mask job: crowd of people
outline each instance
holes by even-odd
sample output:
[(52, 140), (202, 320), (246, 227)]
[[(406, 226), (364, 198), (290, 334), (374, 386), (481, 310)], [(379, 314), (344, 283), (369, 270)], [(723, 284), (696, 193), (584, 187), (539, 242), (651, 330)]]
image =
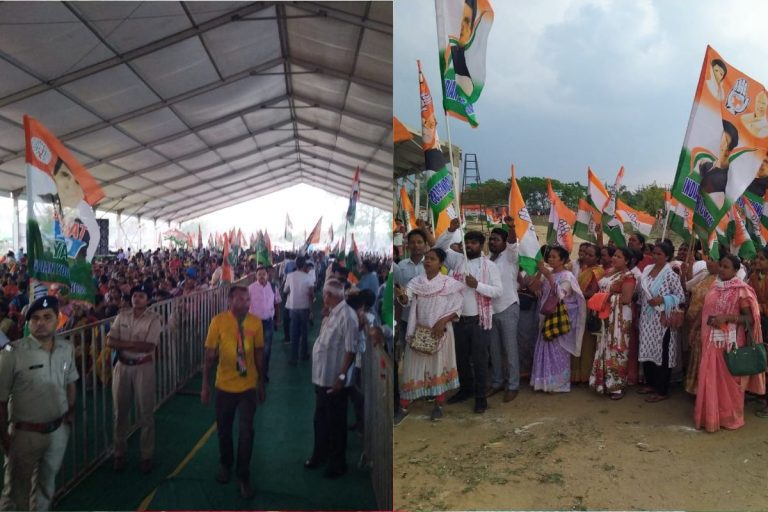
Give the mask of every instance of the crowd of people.
[[(584, 385), (612, 400), (622, 400), (633, 385), (649, 404), (668, 400), (672, 383), (682, 382), (685, 391), (696, 396), (692, 417), (695, 427), (711, 432), (744, 426), (745, 399), (766, 400), (765, 373), (733, 375), (723, 354), (764, 340), (768, 326), (768, 248), (760, 248), (754, 261), (744, 261), (721, 246), (717, 261), (703, 254), (698, 240), (693, 247), (683, 241), (676, 250), (668, 238), (649, 243), (641, 233), (630, 234), (624, 246), (581, 243), (575, 260), (563, 246), (542, 246), (535, 273), (522, 271), (517, 236), (512, 218), (504, 218), (505, 227), (490, 230), (487, 255), (483, 251), (487, 237), (481, 231), (467, 231), (461, 240), (458, 219), (437, 239), (423, 221), (405, 236), (405, 250), (394, 269), (399, 364), (395, 418), (396, 426), (408, 416), (410, 403), (419, 399), (435, 400), (431, 420), (442, 418), (444, 403), (457, 404), (474, 398), (474, 413), (484, 413), (490, 396), (503, 391), (503, 403), (517, 398), (521, 378), (527, 378), (533, 390), (548, 393), (569, 392), (574, 385)], [(758, 417), (768, 417), (768, 406), (756, 411)]]
[[(155, 441), (154, 413), (156, 392), (155, 359), (173, 356), (184, 347), (158, 351), (158, 347), (172, 339), (160, 333), (202, 320), (185, 315), (185, 302), (154, 310), (150, 305), (229, 284), (228, 309), (214, 317), (209, 325), (199, 325), (208, 336), (198, 341), (205, 348), (203, 405), (215, 396), (221, 466), (215, 480), (226, 484), (233, 464), (241, 497), (253, 497), (249, 471), (253, 439), (253, 413), (266, 397), (272, 339), (283, 328), (283, 342), (290, 345), (289, 366), (311, 358), (311, 380), (316, 389), (315, 440), (306, 468), (326, 467), (325, 475), (334, 479), (346, 473), (346, 437), (349, 429), (363, 436), (364, 408), (361, 365), (363, 352), (370, 343), (386, 343), (379, 319), (391, 258), (367, 253), (354, 273), (343, 262), (320, 251), (305, 253), (275, 251), (270, 255), (274, 264), (264, 264), (252, 250), (237, 251), (230, 261), (231, 274), (224, 272), (223, 254), (217, 250), (180, 248), (118, 253), (93, 260), (93, 278), (97, 293), (93, 305), (71, 300), (66, 285), (35, 285), (34, 293), (29, 293), (25, 257), (16, 258), (12, 252), (0, 261), (2, 296), (0, 300), (0, 328), (6, 348), (0, 357), (0, 440), (9, 462), (1, 509), (48, 508), (55, 489), (55, 475), (63, 460), (68, 429), (74, 418), (76, 381), (82, 378), (86, 387), (94, 384), (90, 372), (96, 370), (100, 383), (112, 387), (114, 472), (127, 470), (127, 438), (133, 406), (140, 431), (140, 471), (147, 474), (154, 469)], [(12, 399), (38, 393), (34, 384), (22, 389), (16, 384), (36, 380), (35, 375), (15, 375), (26, 370), (15, 363), (35, 357), (39, 347), (62, 359), (64, 386), (47, 396), (36, 412), (18, 407), (8, 417), (5, 406)], [(8, 432), (10, 422), (22, 430), (55, 434), (62, 441), (22, 452)], [(103, 343), (95, 343), (98, 329), (64, 343), (58, 334), (105, 320)], [(238, 447), (234, 450), (233, 421), (236, 410), (240, 411)], [(308, 333), (314, 321), (321, 322), (317, 340), (309, 344)], [(352, 402), (356, 423), (347, 426), (348, 400)], [(206, 383), (216, 364), (215, 395)], [(316, 306), (318, 296), (322, 297), (322, 308)], [(40, 389), (50, 384), (43, 378)], [(30, 371), (44, 366), (32, 364)]]

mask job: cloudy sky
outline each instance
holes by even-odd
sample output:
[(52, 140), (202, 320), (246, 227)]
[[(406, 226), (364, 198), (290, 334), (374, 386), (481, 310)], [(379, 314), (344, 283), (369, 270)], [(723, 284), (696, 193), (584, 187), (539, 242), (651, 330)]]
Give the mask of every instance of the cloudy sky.
[[(489, 35), (486, 86), (475, 110), (480, 126), (473, 130), (465, 123), (451, 119), (452, 139), (466, 153), (476, 153), (482, 178), (508, 179), (510, 164), (514, 163), (518, 176), (551, 176), (563, 180), (585, 182), (588, 165), (605, 181), (612, 181), (621, 164), (626, 168), (624, 183), (631, 188), (654, 181), (664, 186), (672, 183), (683, 141), (706, 46), (711, 45), (729, 63), (763, 84), (768, 84), (768, 39), (766, 35), (768, 1), (678, 0), (550, 0), (533, 2), (522, 0), (491, 0), (496, 19)], [(394, 114), (409, 126), (420, 127), (416, 58), (420, 59), (436, 105), (441, 105), (434, 0), (396, 0), (394, 10)], [(438, 108), (438, 128), (441, 139), (447, 138), (444, 117)]]

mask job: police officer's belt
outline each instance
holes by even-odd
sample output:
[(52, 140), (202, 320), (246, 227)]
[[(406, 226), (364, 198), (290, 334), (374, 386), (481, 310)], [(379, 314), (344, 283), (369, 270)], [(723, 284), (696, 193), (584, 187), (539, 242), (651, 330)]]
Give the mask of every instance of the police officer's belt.
[(36, 432), (46, 434), (53, 432), (59, 428), (63, 421), (64, 417), (63, 416), (53, 421), (46, 423), (17, 422), (15, 422), (15, 428), (20, 430)]
[(118, 358), (120, 362), (126, 365), (131, 366), (139, 365), (147, 363), (152, 361), (152, 354), (139, 358), (134, 359), (128, 358), (121, 356)]

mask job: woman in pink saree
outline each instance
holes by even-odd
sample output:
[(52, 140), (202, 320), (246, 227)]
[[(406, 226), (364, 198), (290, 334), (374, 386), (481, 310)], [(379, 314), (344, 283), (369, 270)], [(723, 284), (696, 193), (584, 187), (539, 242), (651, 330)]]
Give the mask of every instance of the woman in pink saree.
[(741, 265), (739, 259), (731, 254), (720, 259), (720, 274), (705, 297), (701, 323), (701, 353), (694, 419), (695, 426), (712, 433), (722, 428), (730, 430), (738, 429), (744, 425), (744, 409), (745, 389), (758, 394), (765, 394), (765, 373), (746, 377), (736, 377), (731, 375), (726, 365), (723, 354), (728, 347), (735, 345), (740, 347), (746, 344), (745, 328), (749, 329), (756, 343), (762, 343), (759, 308), (756, 296), (751, 287), (735, 276)]

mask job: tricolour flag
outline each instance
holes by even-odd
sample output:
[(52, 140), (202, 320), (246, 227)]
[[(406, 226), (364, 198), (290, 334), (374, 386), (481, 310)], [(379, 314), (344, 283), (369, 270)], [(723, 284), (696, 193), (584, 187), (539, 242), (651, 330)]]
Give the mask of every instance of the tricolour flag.
[(763, 202), (755, 202), (745, 196), (743, 203), (744, 204), (743, 211), (746, 219), (747, 229), (754, 243), (760, 246), (765, 246), (768, 242), (768, 228), (761, 222), (761, 218), (764, 207)]
[(351, 246), (349, 251), (346, 257), (346, 269), (351, 273), (357, 271), (361, 265), (359, 253), (356, 243), (355, 238), (353, 233), (351, 236)]
[(579, 237), (591, 243), (597, 243), (596, 225), (594, 211), (594, 210), (584, 198), (580, 198), (574, 226), (574, 235)]
[(768, 162), (763, 165), (768, 147), (768, 123), (764, 114), (768, 97), (762, 85), (724, 61), (716, 51), (708, 46), (706, 51), (671, 194), (694, 212), (693, 220), (696, 231), (704, 238), (715, 229), (734, 203), (747, 191), (761, 199), (768, 184)]
[(550, 203), (550, 209), (547, 236), (547, 243), (551, 245), (557, 244), (563, 247), (570, 253), (573, 247), (573, 226), (576, 221), (576, 215), (570, 210), (567, 207), (552, 189), (551, 180), (548, 180), (548, 196)]
[(674, 196), (672, 196), (670, 191), (665, 191), (665, 206), (668, 212), (668, 225), (670, 230), (676, 233), (689, 243), (693, 233), (693, 211), (678, 201)]
[(488, 37), (493, 21), (494, 13), (488, 0), (435, 0), (437, 20), (439, 59), (443, 91), (443, 107), (448, 114), (465, 121), (475, 128), (477, 124), (474, 107), (479, 98), (484, 86), (486, 71), (486, 54)]
[(454, 205), (455, 195), (453, 174), (446, 163), (440, 147), (437, 131), (437, 124), (434, 112), (434, 106), (428, 86), (418, 63), (421, 106), (422, 130), (422, 146), (425, 153), (425, 164), (427, 180), (429, 206), (431, 210), (435, 228), (435, 236), (439, 238), (442, 233), (449, 227), (450, 220), (457, 217)]
[(321, 216), (314, 227), (312, 231), (306, 237), (305, 243), (300, 252), (305, 255), (311, 244), (319, 244), (320, 240), (321, 226), (322, 220), (322, 216)]
[(361, 168), (357, 167), (353, 180), (346, 217), (349, 224), (354, 225), (355, 221), (357, 203), (359, 199), (360, 191), (360, 169)]
[(404, 186), (401, 186), (400, 191), (400, 200), (401, 214), (403, 218), (401, 218), (408, 230), (416, 229), (416, 218), (413, 206)]
[(625, 203), (620, 199), (617, 200), (616, 210), (626, 222), (630, 223), (634, 232), (638, 232), (642, 234), (646, 237), (650, 236), (651, 231), (656, 220), (654, 216), (642, 211), (634, 209)]
[(28, 215), (27, 235), (28, 272), (31, 279), (47, 285), (57, 283), (67, 286), (70, 298), (77, 302), (92, 304), (95, 297), (95, 286), (92, 277), (91, 261), (96, 254), (100, 239), (100, 230), (94, 214), (94, 207), (104, 196), (102, 189), (89, 173), (63, 144), (40, 122), (25, 115), (24, 120), (26, 155)]
[(233, 268), (236, 261), (234, 255), (230, 249), (230, 242), (229, 237), (226, 233), (223, 238), (223, 255), (221, 283), (232, 283), (234, 279), (233, 276)]
[(540, 246), (531, 217), (524, 202), (523, 197), (515, 177), (514, 166), (512, 166), (512, 170), (511, 187), (509, 197), (509, 211), (515, 223), (515, 230), (518, 236), (519, 250), (519, 264), (520, 268), (530, 275), (536, 274), (537, 268), (537, 261), (541, 259)]
[(258, 265), (262, 265), (266, 266), (271, 265), (271, 257), (269, 249), (267, 245), (266, 238), (264, 234), (260, 230), (256, 239), (256, 261)]
[(727, 237), (730, 242), (730, 253), (738, 255), (741, 259), (752, 260), (756, 255), (756, 251), (754, 243), (747, 230), (743, 216), (738, 208), (737, 204), (733, 204), (728, 215), (729, 221), (728, 226)]
[(624, 169), (622, 166), (617, 174), (612, 193), (602, 208), (602, 218), (603, 232), (614, 242), (617, 247), (622, 247), (626, 246), (626, 241), (624, 233), (623, 221), (622, 217), (617, 210), (618, 195), (623, 177), (624, 173)]

